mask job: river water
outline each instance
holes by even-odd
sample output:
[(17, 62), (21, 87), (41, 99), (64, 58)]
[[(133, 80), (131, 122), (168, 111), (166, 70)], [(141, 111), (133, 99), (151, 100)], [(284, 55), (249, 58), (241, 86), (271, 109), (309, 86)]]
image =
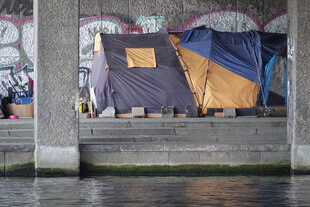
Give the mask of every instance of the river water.
[(102, 177), (80, 178), (75, 177), (65, 178), (6, 178), (0, 179), (0, 206), (149, 206), (258, 206), (310, 206), (310, 176), (292, 176), (274, 177), (238, 176), (226, 177), (221, 177)]

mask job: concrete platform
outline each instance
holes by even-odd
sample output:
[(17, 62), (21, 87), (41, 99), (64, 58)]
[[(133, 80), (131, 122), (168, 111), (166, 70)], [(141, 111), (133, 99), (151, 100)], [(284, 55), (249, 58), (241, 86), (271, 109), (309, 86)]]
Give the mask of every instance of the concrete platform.
[(253, 174), (264, 174), (264, 169), (270, 167), (288, 173), (290, 161), (290, 146), (287, 142), (286, 127), (286, 118), (241, 118), (227, 119), (205, 118), (175, 118), (173, 119), (84, 119), (80, 121), (80, 145), (82, 169), (82, 173), (96, 175), (148, 175), (149, 171), (154, 171), (156, 175), (169, 175), (170, 171), (176, 173), (182, 171), (189, 166), (192, 166), (188, 172), (195, 171), (194, 169), (204, 169), (197, 174), (221, 173), (225, 169), (225, 174), (248, 172), (248, 168)]
[[(101, 119), (80, 119), (80, 145), (82, 173), (89, 175), (104, 175), (110, 172), (117, 174), (129, 167), (131, 172), (138, 172), (146, 167), (151, 168), (160, 166), (166, 169), (167, 166), (177, 172), (176, 168), (187, 166), (202, 169), (206, 172), (210, 169), (218, 169), (218, 172), (222, 172), (224, 166), (229, 175), (237, 169), (241, 172), (249, 170), (255, 174), (262, 174), (262, 170), (269, 167), (276, 168), (289, 172), (290, 158), (290, 145), (287, 141), (286, 130), (286, 118), (239, 118), (227, 119), (205, 118), (142, 119)], [(33, 154), (34, 150), (33, 119), (20, 119), (18, 120), (0, 120), (0, 174), (7, 176), (34, 176), (34, 163)], [(119, 171), (112, 168), (116, 167)]]

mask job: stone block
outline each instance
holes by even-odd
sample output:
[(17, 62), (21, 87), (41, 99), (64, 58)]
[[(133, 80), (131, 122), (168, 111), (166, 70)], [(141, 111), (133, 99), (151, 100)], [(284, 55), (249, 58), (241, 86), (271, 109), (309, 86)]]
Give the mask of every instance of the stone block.
[(5, 152), (5, 176), (12, 177), (12, 176), (16, 176), (21, 177), (19, 176), (26, 177), (31, 176), (31, 177), (35, 175), (34, 162), (34, 153), (32, 152), (20, 152), (14, 151), (16, 152)]
[(114, 128), (110, 129), (93, 129), (93, 135), (96, 136), (109, 135), (107, 136), (116, 135), (173, 135), (174, 133), (174, 129), (170, 128), (128, 128), (118, 129), (116, 128), (112, 129)]
[(167, 152), (138, 152), (138, 164), (141, 165), (168, 165), (169, 163), (169, 153)]
[(199, 156), (199, 152), (180, 151), (179, 151), (177, 152), (169, 152), (169, 164), (172, 165), (190, 164), (199, 164), (200, 162)]
[(215, 165), (229, 165), (230, 163), (230, 156), (229, 152), (202, 152), (204, 151), (198, 153), (200, 153), (200, 164)]
[(8, 166), (16, 164), (23, 164), (29, 162), (33, 162), (34, 160), (34, 153), (32, 152), (6, 152), (5, 155), (5, 165)]
[(236, 109), (234, 108), (223, 108), (224, 118), (235, 118), (236, 116)]
[(186, 117), (198, 117), (198, 108), (195, 106), (185, 106), (185, 109)]
[(92, 129), (81, 128), (79, 131), (79, 136), (91, 136), (92, 135), (91, 130)]
[(131, 164), (136, 165), (138, 163), (137, 152), (110, 152), (108, 156), (108, 161), (109, 165), (126, 165)]
[(11, 130), (9, 131), (9, 135), (13, 137), (34, 137), (34, 133), (33, 129), (24, 129), (20, 130)]
[(132, 117), (135, 118), (144, 118), (145, 116), (145, 111), (144, 107), (132, 107)]
[(289, 164), (290, 162), (290, 152), (288, 151), (280, 151), (276, 152), (261, 152), (260, 155), (260, 164)]
[(230, 166), (243, 165), (251, 165), (260, 164), (260, 159), (259, 152), (241, 151), (232, 151), (234, 152), (230, 152)]
[(102, 113), (102, 118), (115, 118), (115, 108), (111, 106), (107, 107)]
[(165, 145), (157, 142), (158, 143), (154, 143), (138, 144), (125, 144), (120, 146), (120, 151), (127, 152), (160, 152), (164, 151), (165, 147)]
[(4, 158), (4, 152), (0, 152), (0, 176), (4, 176), (4, 161), (5, 163)]
[(174, 107), (172, 106), (162, 106), (161, 108), (162, 118), (173, 118), (174, 116)]
[(108, 163), (108, 152), (92, 151), (82, 151), (80, 155), (81, 157), (81, 162), (85, 163), (99, 166), (100, 165), (107, 165)]
[(209, 136), (212, 135), (255, 135), (256, 133), (256, 129), (254, 128), (246, 128), (240, 127), (230, 128), (226, 127), (220, 128), (210, 127), (212, 128), (176, 128), (175, 131), (176, 135), (194, 135), (192, 134), (199, 135)]

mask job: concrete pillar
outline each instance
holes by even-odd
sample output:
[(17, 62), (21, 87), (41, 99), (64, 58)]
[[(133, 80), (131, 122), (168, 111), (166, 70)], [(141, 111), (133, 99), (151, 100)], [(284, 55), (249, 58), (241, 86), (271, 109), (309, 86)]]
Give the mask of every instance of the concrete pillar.
[(51, 175), (78, 175), (80, 161), (78, 139), (78, 116), (77, 112), (78, 102), (78, 79), (79, 57), (79, 0), (34, 0), (34, 57), (35, 79), (35, 92), (34, 96), (35, 110), (35, 163), (36, 171), (38, 176)]
[(288, 139), (291, 143), (291, 166), (295, 173), (310, 173), (310, 65), (309, 67), (310, 59), (310, 37), (309, 33), (310, 29), (310, 5), (308, 0), (288, 0), (289, 33), (288, 38), (288, 115)]

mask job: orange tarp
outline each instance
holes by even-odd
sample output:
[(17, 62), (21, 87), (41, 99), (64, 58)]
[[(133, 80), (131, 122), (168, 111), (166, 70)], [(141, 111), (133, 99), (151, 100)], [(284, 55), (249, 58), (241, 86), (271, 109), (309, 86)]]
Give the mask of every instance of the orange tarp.
[(126, 48), (127, 60), (128, 64), (128, 68), (136, 67), (151, 68), (156, 68), (156, 63), (155, 52), (154, 48)]
[[(238, 75), (203, 57), (177, 44), (183, 34), (170, 34), (170, 38), (174, 45), (178, 48), (180, 55), (179, 59), (184, 70), (183, 61), (186, 66), (188, 72), (185, 72), (186, 77), (192, 92), (196, 91), (197, 96), (194, 95), (197, 107), (202, 104), (202, 113), (207, 114), (207, 108), (249, 108), (255, 106), (257, 97), (257, 91), (258, 85)], [(203, 94), (205, 88), (205, 96)]]

